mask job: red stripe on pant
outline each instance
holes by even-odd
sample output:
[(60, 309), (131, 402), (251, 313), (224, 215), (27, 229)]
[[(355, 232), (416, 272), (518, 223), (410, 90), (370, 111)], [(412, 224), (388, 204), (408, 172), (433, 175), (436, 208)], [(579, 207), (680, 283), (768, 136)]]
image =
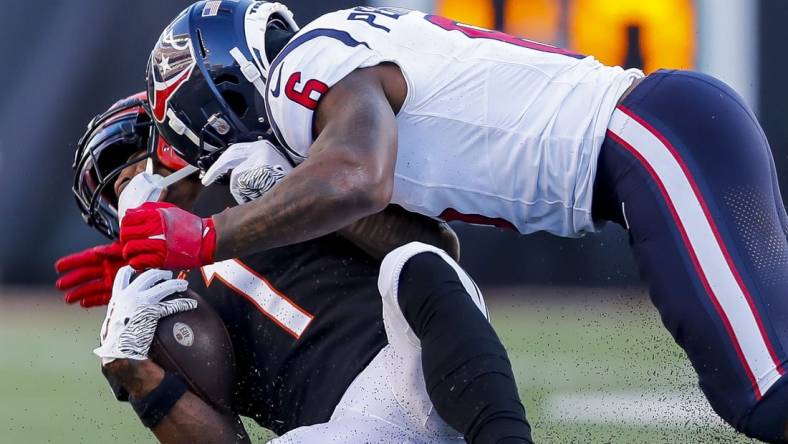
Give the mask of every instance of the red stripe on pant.
[(633, 147), (623, 139), (608, 129), (607, 134), (637, 159), (648, 172), (658, 187), (680, 233), (690, 258), (703, 286), (720, 318), (721, 319), (735, 349), (736, 353), (756, 395), (756, 398), (760, 400), (762, 396), (754, 375), (743, 353), (730, 322), (712, 289), (709, 284), (705, 274), (702, 269), (696, 254), (690, 242), (683, 224), (667, 191), (663, 183), (653, 168), (643, 156)]
[(683, 159), (670, 141), (659, 131), (644, 119), (625, 106), (620, 105), (616, 108), (640, 124), (659, 140), (669, 151), (681, 168), (689, 182), (697, 199), (700, 203), (703, 211), (728, 265), (752, 312), (770, 355), (780, 375), (785, 373), (781, 363), (766, 331), (763, 322), (754, 302), (749, 290), (746, 286), (731, 256), (705, 200), (695, 179)]

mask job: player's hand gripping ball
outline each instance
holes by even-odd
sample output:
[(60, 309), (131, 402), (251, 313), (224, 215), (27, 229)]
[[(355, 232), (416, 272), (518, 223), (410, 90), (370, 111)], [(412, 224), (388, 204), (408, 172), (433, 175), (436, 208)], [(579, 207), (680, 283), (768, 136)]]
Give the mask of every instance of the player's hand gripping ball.
[(161, 301), (169, 295), (186, 291), (188, 285), (187, 281), (180, 279), (172, 279), (172, 272), (164, 270), (147, 270), (131, 281), (134, 271), (129, 266), (121, 268), (118, 272), (113, 285), (112, 298), (109, 304), (106, 317), (102, 325), (100, 336), (101, 346), (95, 349), (94, 353), (102, 359), (102, 363), (106, 364), (117, 359), (130, 359), (141, 360), (146, 359), (160, 319), (174, 314), (195, 309), (198, 305), (194, 299), (182, 298), (165, 301)]
[(127, 264), (122, 254), (122, 248), (119, 242), (94, 247), (62, 257), (55, 264), (56, 271), (61, 275), (56, 282), (56, 287), (60, 290), (65, 291), (64, 301), (71, 304), (78, 302), (84, 307), (93, 307), (107, 304), (111, 297), (113, 281), (118, 270)]
[(213, 263), (216, 244), (216, 232), (212, 218), (201, 218), (174, 205), (163, 202), (147, 202), (137, 208), (128, 210), (121, 222), (120, 235), (124, 257), (134, 269), (139, 270), (150, 268), (159, 268), (171, 270), (187, 270)]

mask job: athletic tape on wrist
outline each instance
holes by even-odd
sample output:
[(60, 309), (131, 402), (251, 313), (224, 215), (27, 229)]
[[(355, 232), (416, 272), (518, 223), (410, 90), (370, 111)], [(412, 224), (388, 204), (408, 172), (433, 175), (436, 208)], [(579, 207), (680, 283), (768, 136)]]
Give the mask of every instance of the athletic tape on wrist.
[(143, 398), (138, 400), (133, 397), (128, 398), (130, 403), (140, 419), (144, 426), (151, 429), (157, 426), (162, 419), (167, 416), (176, 403), (184, 394), (187, 390), (187, 386), (179, 376), (173, 373), (166, 372), (164, 378), (158, 386)]

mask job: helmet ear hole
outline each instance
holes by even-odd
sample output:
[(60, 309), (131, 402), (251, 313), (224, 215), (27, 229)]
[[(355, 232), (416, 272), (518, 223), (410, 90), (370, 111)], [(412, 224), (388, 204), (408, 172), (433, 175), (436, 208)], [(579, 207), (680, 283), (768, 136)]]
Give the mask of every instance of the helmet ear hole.
[(217, 76), (214, 82), (217, 86), (223, 83), (229, 83), (237, 85), (239, 82), (238, 77), (232, 74), (228, 73), (224, 73), (218, 76)]
[(241, 94), (235, 91), (225, 90), (221, 94), (225, 101), (231, 109), (239, 118), (243, 118), (249, 108), (245, 97)]

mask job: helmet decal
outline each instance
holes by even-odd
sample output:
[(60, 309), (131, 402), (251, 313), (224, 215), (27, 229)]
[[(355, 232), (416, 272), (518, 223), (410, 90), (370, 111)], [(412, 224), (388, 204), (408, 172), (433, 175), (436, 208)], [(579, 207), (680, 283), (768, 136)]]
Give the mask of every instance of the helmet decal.
[(188, 34), (173, 35), (173, 27), (172, 25), (165, 30), (151, 55), (150, 74), (154, 86), (151, 107), (152, 113), (157, 122), (163, 122), (166, 116), (167, 105), (170, 98), (191, 75), (196, 64), (191, 41)]
[(202, 13), (202, 17), (212, 17), (217, 15), (222, 2), (221, 0), (212, 0), (206, 2), (203, 7)]
[(253, 0), (203, 0), (191, 4), (169, 24), (159, 38), (149, 59), (146, 79), (151, 117), (160, 135), (172, 144), (172, 149), (189, 164), (206, 170), (226, 148), (235, 143), (249, 142), (273, 137), (271, 126), (265, 117), (267, 70), (272, 55), (265, 53), (266, 34), (273, 30), (279, 39), (296, 34), (298, 28), (292, 18), (292, 14), (283, 4)]

